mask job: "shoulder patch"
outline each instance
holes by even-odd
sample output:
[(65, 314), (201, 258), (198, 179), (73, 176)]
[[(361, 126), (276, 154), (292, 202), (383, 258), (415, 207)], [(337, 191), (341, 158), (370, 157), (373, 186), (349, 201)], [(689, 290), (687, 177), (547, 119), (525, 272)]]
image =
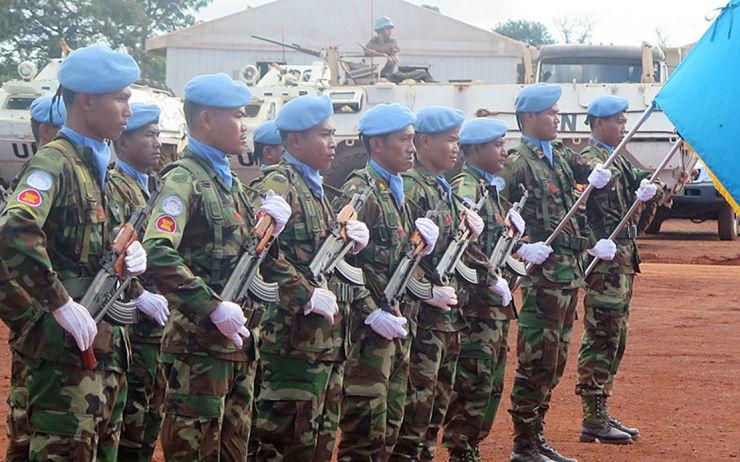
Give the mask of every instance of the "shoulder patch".
[(156, 219), (155, 227), (159, 231), (168, 234), (174, 234), (177, 229), (177, 225), (176, 221), (173, 216), (167, 215), (162, 215)]
[(16, 200), (21, 203), (27, 205), (31, 207), (37, 207), (42, 204), (42, 199), (41, 195), (37, 189), (31, 188), (27, 188), (17, 193)]
[(180, 215), (184, 209), (184, 203), (179, 197), (174, 195), (166, 196), (162, 201), (161, 206), (162, 211), (169, 215), (176, 216)]
[(26, 177), (26, 183), (31, 187), (41, 191), (46, 191), (50, 189), (53, 185), (54, 180), (52, 176), (49, 172), (42, 170), (35, 170)]

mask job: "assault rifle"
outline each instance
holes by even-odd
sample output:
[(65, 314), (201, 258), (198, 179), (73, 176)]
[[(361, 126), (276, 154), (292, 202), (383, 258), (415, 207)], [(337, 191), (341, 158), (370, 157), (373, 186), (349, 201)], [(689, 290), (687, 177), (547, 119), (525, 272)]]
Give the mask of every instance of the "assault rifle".
[[(117, 324), (129, 324), (137, 320), (136, 306), (132, 303), (122, 303), (118, 302), (119, 297), (129, 286), (134, 276), (125, 274), (125, 264), (124, 260), (128, 247), (143, 233), (149, 215), (157, 199), (154, 194), (147, 205), (137, 207), (117, 234), (110, 249), (102, 257), (99, 270), (80, 302), (90, 313), (96, 323), (105, 317)], [(98, 365), (91, 347), (82, 352), (83, 366), (89, 369), (93, 369)]]
[(356, 220), (358, 213), (364, 206), (375, 185), (375, 181), (369, 177), (368, 185), (362, 194), (358, 193), (353, 194), (350, 202), (341, 209), (331, 227), (330, 233), (311, 262), (309, 268), (313, 280), (320, 285), (324, 285), (335, 271), (344, 279), (351, 284), (358, 286), (364, 285), (364, 276), (361, 269), (351, 266), (343, 258), (355, 244), (346, 234), (345, 225), (348, 220)]
[[(405, 253), (388, 282), (382, 296), (381, 305), (382, 309), (395, 315), (400, 316), (399, 304), (407, 290), (412, 295), (418, 299), (425, 300), (432, 298), (432, 285), (427, 282), (422, 282), (413, 278), (413, 274), (421, 259), (423, 253), (427, 245), (419, 232), (416, 228), (410, 235)], [(431, 219), (435, 219), (445, 203), (441, 200), (434, 209), (427, 212), (424, 217)]]
[[(448, 285), (451, 277), (456, 271), (463, 279), (472, 284), (478, 284), (478, 279), (476, 271), (463, 263), (462, 258), (472, 238), (472, 234), (466, 222), (464, 216), (456, 229), (448, 246), (434, 270), (433, 279), (438, 283), (444, 285)], [(471, 210), (476, 212), (481, 209), (488, 197), (488, 192), (486, 189), (481, 196), (480, 200), (476, 203), (469, 206)]]
[[(512, 257), (512, 251), (517, 242), (519, 237), (516, 228), (509, 222), (507, 227), (499, 238), (490, 256), (489, 261), (498, 276), (502, 277), (504, 267), (508, 268), (511, 272), (519, 276), (523, 277), (527, 276), (527, 271), (524, 263)], [(520, 200), (512, 205), (511, 209), (517, 212), (521, 211), (528, 198), (528, 191), (521, 184), (522, 196)]]
[(268, 283), (264, 281), (259, 273), (260, 266), (268, 252), (270, 246), (274, 240), (273, 233), (275, 226), (274, 220), (267, 214), (262, 214), (255, 225), (234, 270), (221, 291), (221, 298), (242, 305), (250, 292), (257, 298), (268, 303), (277, 303), (279, 299), (279, 287), (277, 283)]

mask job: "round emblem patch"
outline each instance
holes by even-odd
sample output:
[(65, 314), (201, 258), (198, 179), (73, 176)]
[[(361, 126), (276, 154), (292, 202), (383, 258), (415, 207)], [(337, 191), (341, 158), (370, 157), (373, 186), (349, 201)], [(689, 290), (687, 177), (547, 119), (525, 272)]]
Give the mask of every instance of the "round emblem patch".
[(176, 221), (172, 216), (168, 215), (162, 215), (157, 219), (156, 224), (156, 229), (162, 232), (169, 234), (174, 234), (176, 230)]
[(36, 170), (27, 177), (26, 182), (29, 186), (36, 189), (40, 191), (46, 191), (50, 189), (53, 184), (53, 179), (50, 173), (40, 170)]
[(42, 202), (42, 198), (40, 194), (37, 190), (30, 188), (23, 190), (17, 195), (17, 200), (21, 203), (33, 207), (38, 207)]
[(161, 209), (166, 213), (173, 216), (177, 216), (183, 212), (184, 206), (183, 201), (177, 196), (172, 195), (165, 198), (162, 202)]

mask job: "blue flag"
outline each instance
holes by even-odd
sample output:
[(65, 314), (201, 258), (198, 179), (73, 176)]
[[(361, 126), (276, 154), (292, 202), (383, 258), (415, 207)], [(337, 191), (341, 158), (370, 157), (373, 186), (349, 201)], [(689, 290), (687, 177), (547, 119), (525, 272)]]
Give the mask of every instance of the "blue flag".
[(740, 119), (740, 100), (740, 0), (730, 0), (709, 28), (674, 72), (655, 98), (656, 105), (661, 108), (680, 134), (698, 154), (714, 178), (715, 186), (736, 211), (740, 213)]

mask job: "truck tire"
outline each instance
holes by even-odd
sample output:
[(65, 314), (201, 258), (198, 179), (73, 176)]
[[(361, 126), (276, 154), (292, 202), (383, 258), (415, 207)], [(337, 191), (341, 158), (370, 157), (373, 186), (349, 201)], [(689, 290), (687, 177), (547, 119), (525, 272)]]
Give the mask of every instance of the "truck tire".
[[(669, 209), (664, 206), (660, 206), (655, 215), (653, 219), (648, 225), (644, 227), (646, 234), (659, 234), (663, 222), (668, 218), (669, 214)], [(642, 228), (644, 224), (641, 216), (641, 221), (639, 225), (638, 224), (638, 229)]]
[(736, 240), (738, 236), (738, 216), (734, 212), (732, 208), (729, 204), (725, 203), (720, 209), (718, 215), (718, 233), (721, 240)]

